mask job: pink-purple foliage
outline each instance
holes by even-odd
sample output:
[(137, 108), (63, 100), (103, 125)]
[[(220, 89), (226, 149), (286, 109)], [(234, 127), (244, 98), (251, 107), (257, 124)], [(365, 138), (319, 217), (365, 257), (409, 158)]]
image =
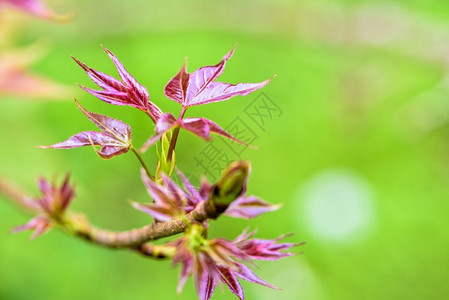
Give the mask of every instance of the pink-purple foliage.
[[(180, 170), (178, 173), (183, 182), (184, 190), (173, 182), (167, 175), (162, 174), (162, 184), (157, 184), (150, 180), (146, 174), (142, 171), (142, 179), (146, 187), (149, 194), (153, 198), (153, 203), (147, 204), (133, 203), (134, 207), (152, 216), (157, 220), (162, 221), (166, 221), (178, 217), (184, 213), (188, 213), (195, 209), (201, 202), (207, 201), (211, 192), (212, 186), (204, 179), (201, 187), (197, 190), (184, 175)], [(281, 206), (271, 204), (260, 199), (255, 196), (247, 196), (246, 194), (249, 171), (244, 181), (243, 188), (238, 196), (228, 207), (223, 213), (232, 217), (248, 219), (253, 218), (265, 213), (273, 211)]]
[(90, 131), (86, 131), (73, 135), (66, 141), (49, 146), (41, 146), (44, 148), (67, 149), (91, 145), (94, 146), (101, 146), (101, 150), (96, 152), (104, 159), (108, 159), (128, 151), (132, 144), (132, 135), (130, 126), (120, 121), (107, 116), (90, 112), (86, 110), (75, 99), (75, 102), (84, 115), (98, 127), (102, 132)]
[[(148, 90), (126, 71), (123, 65), (111, 51), (103, 48), (117, 69), (120, 80), (91, 68), (74, 58), (76, 62), (100, 89), (94, 89), (82, 86), (81, 88), (102, 101), (117, 106), (127, 105), (138, 109), (148, 115), (155, 124), (155, 134), (147, 133), (151, 136), (139, 151), (132, 143), (131, 127), (116, 119), (88, 111), (75, 100), (76, 105), (87, 118), (98, 127), (99, 131), (85, 131), (75, 134), (65, 141), (41, 148), (67, 149), (91, 145), (100, 157), (107, 159), (132, 151), (142, 165), (141, 174), (143, 184), (151, 198), (149, 203), (131, 202), (133, 207), (148, 214), (154, 219), (151, 225), (125, 232), (116, 233), (91, 226), (83, 218), (77, 219), (65, 213), (75, 194), (67, 175), (60, 186), (40, 178), (39, 185), (42, 196), (36, 199), (26, 199), (26, 204), (37, 212), (37, 216), (23, 226), (17, 227), (15, 231), (34, 229), (33, 239), (55, 225), (59, 225), (75, 235), (104, 246), (136, 250), (147, 256), (172, 259), (174, 264), (181, 264), (181, 272), (178, 289), (179, 293), (189, 276), (193, 275), (199, 299), (207, 300), (212, 297), (216, 284), (222, 282), (240, 299), (244, 299), (244, 292), (239, 280), (244, 280), (271, 288), (278, 289), (258, 277), (247, 265), (254, 266), (253, 260), (265, 260), (272, 261), (293, 255), (289, 250), (298, 244), (280, 242), (286, 235), (270, 240), (252, 238), (254, 233), (244, 232), (232, 241), (221, 238), (208, 239), (206, 230), (211, 224), (210, 219), (216, 219), (222, 214), (236, 218), (251, 219), (280, 208), (253, 195), (248, 195), (247, 187), (251, 168), (248, 161), (237, 161), (230, 164), (216, 183), (209, 183), (204, 177), (199, 187), (195, 187), (180, 170), (176, 173), (182, 183), (178, 185), (172, 177), (176, 168), (174, 152), (180, 128), (188, 131), (208, 141), (213, 133), (247, 145), (228, 133), (211, 120), (200, 117), (183, 118), (188, 107), (226, 100), (239, 95), (244, 96), (266, 85), (271, 79), (258, 83), (244, 83), (232, 84), (215, 81), (223, 72), (226, 63), (232, 56), (235, 49), (226, 54), (218, 64), (200, 68), (188, 74), (185, 63), (177, 74), (165, 86), (165, 96), (183, 105), (178, 119), (169, 112), (164, 112), (150, 100)], [(154, 170), (148, 167), (142, 154), (151, 146), (156, 146), (158, 161)], [(175, 235), (181, 233), (181, 238), (158, 245), (154, 245), (148, 242), (161, 238)]]
[(39, 178), (38, 183), (39, 189), (41, 193), (41, 197), (33, 199), (29, 198), (24, 199), (27, 206), (38, 213), (38, 215), (30, 220), (27, 224), (19, 226), (13, 229), (14, 233), (25, 230), (34, 230), (32, 237), (33, 239), (49, 230), (59, 219), (64, 213), (75, 195), (73, 186), (69, 185), (69, 175), (66, 175), (61, 185), (59, 186), (46, 180), (45, 178)]
[(137, 82), (137, 80), (129, 74), (122, 64), (112, 52), (103, 47), (103, 49), (108, 55), (116, 67), (122, 81), (115, 78), (104, 73), (94, 70), (72, 56), (75, 61), (87, 74), (92, 81), (102, 89), (100, 90), (96, 90), (82, 86), (81, 88), (103, 101), (115, 105), (128, 105), (139, 109), (147, 113), (155, 123), (161, 117), (162, 112), (156, 105), (149, 101), (149, 94), (146, 88)]
[(50, 20), (63, 21), (70, 19), (70, 18), (67, 14), (66, 16), (57, 14), (48, 8), (44, 1), (40, 0), (0, 0), (0, 11), (2, 5), (10, 6), (29, 14), (39, 18)]
[[(182, 264), (181, 273), (178, 286), (178, 292), (180, 292), (189, 276), (193, 275), (198, 296), (202, 300), (207, 300), (211, 298), (215, 289), (216, 283), (221, 281), (240, 299), (244, 299), (244, 291), (238, 279), (242, 279), (250, 282), (255, 283), (274, 289), (279, 289), (261, 279), (246, 265), (242, 262), (250, 263), (254, 260), (275, 260), (293, 255), (292, 253), (282, 251), (298, 245), (293, 243), (278, 243), (284, 236), (278, 238), (273, 240), (265, 240), (251, 239), (254, 233), (249, 233), (245, 230), (242, 234), (232, 241), (220, 238), (209, 240), (196, 236), (196, 240), (192, 241), (192, 237), (189, 237), (189, 232), (183, 237), (173, 242), (173, 244), (177, 251), (173, 259), (174, 264)], [(203, 229), (197, 227), (193, 227), (192, 232)]]
[(197, 69), (191, 74), (187, 72), (186, 62), (182, 67), (178, 74), (169, 81), (165, 88), (165, 95), (170, 99), (179, 103), (184, 107), (199, 105), (226, 100), (238, 95), (244, 96), (266, 85), (271, 80), (269, 79), (259, 83), (246, 83), (232, 84), (214, 81), (217, 78), (223, 73), (225, 66), (227, 60), (231, 58), (234, 52), (235, 48), (228, 52), (219, 63), (213, 66), (207, 66)]

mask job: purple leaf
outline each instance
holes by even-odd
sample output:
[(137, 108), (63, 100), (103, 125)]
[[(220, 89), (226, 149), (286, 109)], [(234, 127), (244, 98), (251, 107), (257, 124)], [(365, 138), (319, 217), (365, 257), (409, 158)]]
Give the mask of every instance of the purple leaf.
[(177, 290), (178, 295), (181, 293), (186, 281), (193, 271), (194, 263), (194, 257), (190, 250), (189, 245), (189, 241), (185, 238), (179, 238), (179, 239), (166, 243), (168, 245), (175, 248), (176, 252), (173, 258), (173, 265), (180, 263), (182, 264), (180, 276), (178, 283)]
[(233, 241), (236, 245), (236, 246), (252, 259), (260, 260), (273, 261), (286, 257), (293, 255), (293, 253), (287, 252), (279, 252), (282, 250), (287, 250), (293, 247), (297, 246), (302, 244), (290, 243), (281, 243), (277, 244), (278, 241), (285, 237), (285, 235), (272, 240), (260, 239), (250, 239), (244, 240), (244, 238), (249, 238), (253, 234), (247, 234), (245, 237), (243, 234)]
[(70, 174), (67, 174), (62, 182), (61, 186), (57, 186), (49, 182), (44, 178), (39, 178), (38, 182), (38, 186), (40, 191), (42, 195), (41, 197), (33, 201), (34, 207), (43, 212), (50, 214), (56, 214), (65, 211), (70, 203), (74, 196), (74, 187), (69, 184), (69, 180)]
[(156, 124), (155, 130), (156, 132), (156, 134), (161, 135), (165, 133), (171, 129), (175, 126), (177, 121), (175, 117), (171, 114), (169, 113), (165, 113), (167, 114), (163, 114)]
[(167, 195), (169, 196), (176, 205), (178, 207), (185, 207), (187, 203), (186, 198), (185, 192), (179, 187), (166, 175), (162, 173), (161, 175), (162, 179), (162, 183), (166, 190)]
[[(209, 300), (212, 296), (215, 289), (215, 275), (211, 268), (213, 268), (213, 261), (200, 253), (198, 255), (195, 268), (193, 268), (193, 272), (195, 284), (198, 296), (200, 300)], [(205, 260), (211, 261), (207, 263)]]
[(238, 272), (237, 270), (236, 275), (243, 279), (247, 281), (265, 286), (270, 288), (279, 290), (279, 288), (268, 283), (256, 276), (252, 270), (245, 265), (241, 263), (240, 263), (235, 262), (236, 266), (238, 267)]
[(231, 58), (234, 52), (235, 46), (230, 52), (226, 54), (223, 58), (217, 65), (213, 66), (208, 66), (200, 68), (193, 72), (192, 76), (190, 77), (189, 84), (187, 90), (187, 105), (195, 101), (195, 97), (199, 96), (213, 81), (223, 73), (225, 66), (227, 60)]
[(232, 202), (228, 208), (225, 212), (226, 215), (233, 217), (239, 218), (250, 219), (258, 216), (265, 213), (273, 211), (279, 209), (282, 205), (273, 205), (258, 198), (254, 196), (245, 197), (243, 196)]
[(170, 80), (166, 86), (164, 92), (167, 97), (183, 105), (186, 98), (186, 93), (189, 81), (190, 75), (186, 69), (186, 60), (177, 75)]
[(187, 72), (185, 62), (179, 73), (168, 82), (165, 88), (165, 94), (168, 98), (181, 104), (184, 108), (196, 105), (200, 105), (215, 102), (226, 100), (238, 95), (244, 96), (266, 85), (271, 79), (265, 81), (260, 83), (240, 83), (236, 85), (213, 81), (223, 73), (225, 66), (227, 60), (233, 55), (235, 47), (228, 53), (227, 53), (219, 63), (213, 66), (208, 66), (198, 69), (191, 74)]
[(229, 139), (246, 146), (251, 146), (244, 142), (241, 141), (224, 130), (218, 125), (212, 121), (204, 118), (194, 118), (176, 119), (171, 113), (166, 113), (157, 121), (156, 126), (155, 134), (151, 137), (145, 143), (140, 149), (141, 152), (145, 152), (151, 145), (155, 143), (166, 133), (176, 127), (179, 127), (192, 133), (207, 141), (211, 140), (211, 133), (219, 135)]
[(230, 267), (234, 264), (234, 261), (229, 258), (234, 257), (243, 260), (247, 260), (247, 256), (245, 252), (232, 242), (224, 239), (218, 238), (210, 241), (210, 250), (209, 254), (215, 257), (215, 261), (220, 261), (221, 264)]
[(244, 292), (242, 287), (233, 272), (228, 268), (220, 266), (217, 266), (217, 271), (218, 269), (220, 279), (228, 286), (232, 293), (234, 293), (240, 300), (244, 300)]
[(205, 240), (203, 234), (204, 227), (195, 224), (179, 239), (166, 244), (176, 249), (176, 253), (173, 259), (173, 264), (183, 263), (179, 285), (183, 286), (187, 277), (191, 274), (193, 275), (197, 292), (200, 299), (210, 299), (213, 293), (216, 282), (220, 280), (226, 284), (232, 292), (242, 300), (244, 299), (244, 293), (241, 285), (237, 277), (253, 283), (259, 284), (274, 289), (279, 289), (256, 276), (253, 271), (241, 261), (252, 263), (253, 258), (245, 246), (253, 244), (258, 244), (263, 245), (261, 251), (279, 252), (280, 249), (288, 249), (289, 245), (276, 244), (283, 236), (273, 240), (249, 240), (254, 233), (250, 233), (246, 230), (233, 241), (222, 239)]
[(180, 276), (178, 283), (177, 289), (177, 293), (180, 294), (186, 282), (192, 271), (193, 263), (193, 257), (189, 256), (189, 257), (183, 260), (182, 263), (181, 271)]
[(47, 6), (43, 1), (39, 0), (0, 0), (0, 7), (4, 3), (9, 4), (27, 13), (43, 19), (58, 21), (66, 21), (70, 19), (70, 15), (59, 15), (52, 11)]
[(160, 185), (154, 182), (149, 178), (144, 170), (141, 170), (141, 177), (144, 184), (147, 190), (149, 195), (153, 198), (154, 203), (159, 205), (176, 206), (177, 202), (172, 200), (170, 192), (169, 194), (165, 185)]
[(103, 158), (108, 159), (120, 154), (128, 152), (132, 144), (132, 137), (131, 128), (126, 124), (118, 120), (102, 115), (90, 112), (86, 110), (75, 100), (77, 105), (86, 117), (94, 123), (102, 132), (88, 131), (82, 132), (74, 135), (67, 140), (66, 141), (49, 146), (41, 146), (41, 148), (46, 148), (67, 149), (91, 145), (96, 145), (101, 146), (101, 150), (96, 152)]
[(150, 215), (155, 219), (161, 222), (164, 222), (169, 221), (174, 218), (173, 212), (170, 209), (163, 206), (156, 205), (152, 204), (143, 204), (135, 202), (132, 202), (132, 206), (137, 209)]
[(57, 185), (54, 183), (52, 183), (43, 178), (39, 178), (38, 182), (38, 186), (41, 193), (42, 194), (40, 198), (32, 199), (29, 200), (30, 204), (39, 211), (45, 214), (52, 215), (59, 215), (65, 211), (75, 195), (74, 186), (69, 184), (69, 174), (67, 174), (64, 179), (61, 185)]
[(198, 190), (195, 188), (184, 174), (178, 170), (178, 172), (177, 172), (181, 179), (183, 183), (184, 188), (187, 192), (188, 199), (189, 201), (189, 205), (193, 206), (194, 207), (200, 202), (203, 200)]
[(103, 50), (106, 52), (113, 62), (117, 70), (122, 81), (103, 73), (89, 67), (80, 61), (72, 57), (78, 65), (80, 65), (94, 83), (98, 85), (103, 90), (96, 90), (81, 86), (84, 90), (105, 102), (115, 105), (127, 105), (135, 107), (143, 111), (148, 113), (155, 123), (161, 117), (162, 112), (156, 105), (149, 101), (149, 94), (146, 88), (137, 82), (137, 80), (129, 74), (123, 65), (111, 51), (103, 47)]
[(223, 101), (231, 98), (238, 95), (245, 96), (254, 91), (263, 87), (271, 81), (271, 78), (260, 83), (245, 83), (233, 84), (218, 82), (211, 82), (201, 93), (197, 95), (191, 103), (191, 105), (200, 105), (215, 102)]
[(165, 89), (165, 95), (169, 98), (181, 104), (185, 107), (189, 107), (189, 100), (203, 88), (204, 88), (212, 81), (222, 74), (227, 59), (231, 57), (234, 51), (232, 48), (232, 51), (225, 55), (221, 62), (214, 66), (209, 66), (203, 67), (197, 70), (192, 74), (188, 74), (186, 67), (186, 61), (176, 76), (170, 80)]
[[(33, 44), (19, 48), (15, 47), (8, 51), (0, 50), (0, 95), (10, 95), (25, 99), (34, 100), (41, 100), (45, 101), (52, 100), (61, 100), (73, 94), (72, 89), (55, 81), (38, 74), (34, 74), (31, 70), (30, 65), (40, 60), (47, 52), (44, 45), (38, 41)], [(1, 32), (5, 25), (3, 21), (0, 21), (2, 29)], [(0, 1), (0, 14), (2, 13), (1, 0)]]
[(86, 73), (92, 81), (104, 90), (114, 90), (120, 92), (126, 93), (127, 87), (120, 81), (113, 77), (102, 72), (100, 72), (94, 69), (89, 67), (85, 64), (72, 56), (72, 58)]
[(69, 205), (71, 201), (75, 195), (74, 191), (74, 187), (69, 184), (70, 174), (67, 174), (65, 177), (61, 186), (58, 190), (61, 209), (65, 211)]
[(210, 133), (213, 133), (227, 138), (236, 142), (244, 145), (249, 146), (248, 144), (244, 142), (239, 140), (228, 133), (224, 130), (218, 125), (212, 121), (204, 118), (187, 118), (180, 121), (180, 126), (184, 129), (189, 131), (193, 133), (207, 141), (211, 139)]
[(245, 242), (253, 236), (254, 236), (257, 231), (258, 230), (251, 231), (253, 232), (248, 232), (248, 228), (245, 228), (243, 232), (237, 237), (233, 240), (233, 243), (237, 245), (239, 245), (243, 242)]
[(38, 186), (41, 193), (42, 194), (40, 198), (32, 199), (26, 198), (25, 204), (41, 214), (31, 220), (26, 224), (15, 228), (11, 231), (16, 232), (27, 230), (34, 230), (32, 237), (33, 239), (49, 230), (53, 225), (53, 218), (62, 216), (75, 195), (73, 186), (69, 184), (69, 174), (67, 174), (64, 179), (61, 185), (57, 185), (54, 183), (49, 182), (43, 178), (39, 178), (38, 182)]
[(53, 190), (52, 185), (45, 179), (41, 177), (41, 178), (38, 179), (38, 186), (41, 193), (42, 193), (42, 197), (35, 200), (39, 207), (41, 211), (47, 212), (50, 213), (52, 212), (53, 201), (55, 200), (52, 190)]
[(162, 186), (150, 180), (143, 169), (142, 171), (142, 180), (154, 202), (153, 204), (142, 204), (134, 202), (132, 204), (135, 208), (144, 212), (152, 216), (159, 221), (164, 222), (180, 216), (185, 213), (186, 199), (184, 192), (169, 178), (165, 174), (161, 175), (163, 179)]
[(208, 199), (209, 196), (213, 186), (208, 182), (207, 178), (203, 175), (201, 179), (201, 184), (199, 190), (199, 194), (200, 194), (202, 199)]
[(31, 239), (34, 240), (34, 239), (48, 231), (53, 225), (53, 224), (48, 218), (41, 216), (39, 216), (32, 219), (27, 223), (23, 225), (16, 227), (12, 230), (13, 233), (20, 232), (26, 230), (34, 230), (33, 235), (32, 233)]
[(176, 126), (177, 122), (176, 118), (171, 114), (170, 113), (166, 113), (161, 116), (156, 123), (155, 130), (155, 134), (147, 140), (143, 146), (138, 150), (143, 153), (146, 152), (149, 147), (155, 143), (166, 133), (172, 129)]
[(64, 149), (69, 149), (93, 144), (95, 145), (106, 144), (109, 142), (113, 143), (113, 140), (99, 132), (91, 131), (86, 131), (74, 135), (67, 140), (63, 142), (49, 146), (49, 147), (53, 148)]

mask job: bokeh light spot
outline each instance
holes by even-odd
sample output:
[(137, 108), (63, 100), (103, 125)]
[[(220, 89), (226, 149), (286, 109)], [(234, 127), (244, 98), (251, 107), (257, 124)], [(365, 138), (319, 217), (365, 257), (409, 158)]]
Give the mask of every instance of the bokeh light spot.
[(302, 190), (300, 203), (302, 204), (301, 211), (305, 214), (304, 219), (308, 228), (317, 238), (325, 240), (340, 240), (345, 241), (358, 239), (365, 233), (372, 223), (373, 219), (373, 195), (372, 190), (368, 182), (362, 177), (355, 172), (348, 170), (326, 170), (313, 177), (305, 186)]

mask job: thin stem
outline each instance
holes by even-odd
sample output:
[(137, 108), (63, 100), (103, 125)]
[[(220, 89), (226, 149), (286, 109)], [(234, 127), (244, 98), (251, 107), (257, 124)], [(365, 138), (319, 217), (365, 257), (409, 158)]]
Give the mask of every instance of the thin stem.
[(156, 125), (156, 123), (157, 121), (153, 115), (149, 110), (149, 109), (145, 111), (144, 111), (152, 120)]
[[(167, 161), (171, 161), (172, 157), (176, 144), (180, 129), (178, 126), (174, 131), (170, 144), (167, 156)], [(187, 109), (187, 107), (183, 107), (181, 111), (180, 115), (178, 119), (182, 119)]]
[(77, 214), (69, 218), (62, 216), (58, 219), (53, 219), (59, 226), (60, 229), (64, 232), (83, 239), (94, 244), (114, 249), (122, 248), (132, 250), (146, 257), (156, 259), (161, 259), (170, 258), (175, 255), (175, 248), (170, 246), (160, 245), (155, 245), (148, 243), (144, 243), (139, 245), (126, 247), (120, 247), (110, 246), (102, 244), (98, 244), (95, 240), (88, 239), (83, 233), (88, 223), (84, 216)]
[(27, 199), (26, 195), (19, 190), (14, 183), (8, 181), (0, 177), (0, 197), (2, 194), (5, 198), (10, 200), (21, 206), (23, 208), (31, 212), (35, 212), (35, 210), (30, 207), (27, 203)]
[(173, 154), (176, 144), (180, 129), (178, 126), (177, 128), (175, 128), (170, 144), (167, 156), (167, 161), (171, 161), (172, 159)]
[(140, 153), (135, 147), (131, 145), (130, 149), (131, 149), (138, 159), (140, 163), (146, 172), (146, 173), (151, 180), (154, 181), (155, 179), (154, 177), (149, 170)]

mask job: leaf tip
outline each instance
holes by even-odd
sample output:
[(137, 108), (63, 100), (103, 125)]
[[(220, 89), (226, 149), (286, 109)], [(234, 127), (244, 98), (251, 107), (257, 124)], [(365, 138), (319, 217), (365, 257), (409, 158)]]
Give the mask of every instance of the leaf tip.
[(76, 98), (73, 98), (75, 103), (79, 109), (84, 113), (82, 114), (86, 114), (86, 110), (85, 109), (79, 102)]
[(109, 55), (113, 55), (111, 51), (105, 47), (104, 46), (103, 44), (100, 44), (101, 48)]
[(89, 71), (89, 67), (85, 64), (76, 58), (72, 55), (70, 56), (84, 71), (88, 72)]
[(278, 210), (284, 206), (284, 204), (282, 203), (278, 203), (280, 204), (276, 204), (272, 205), (272, 211), (274, 211)]
[(133, 208), (138, 209), (138, 208), (140, 204), (138, 202), (131, 200), (133, 199), (128, 199), (128, 202)]

